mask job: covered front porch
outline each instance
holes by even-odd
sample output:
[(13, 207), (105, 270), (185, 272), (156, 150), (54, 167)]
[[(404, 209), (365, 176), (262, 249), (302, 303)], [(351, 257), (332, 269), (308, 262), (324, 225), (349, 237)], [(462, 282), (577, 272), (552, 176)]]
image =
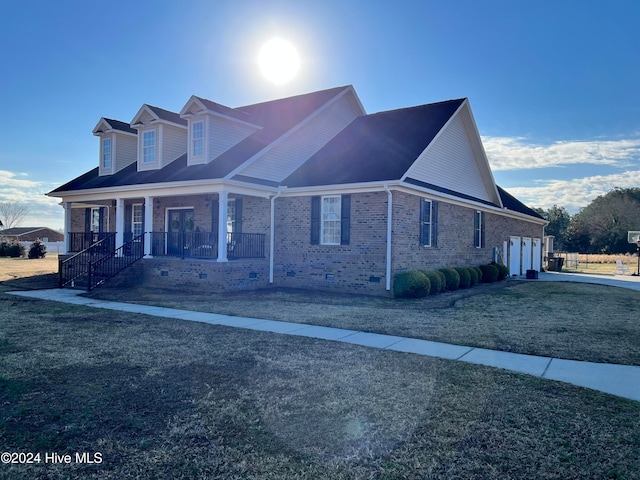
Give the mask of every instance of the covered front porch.
[(115, 250), (134, 241), (141, 244), (145, 257), (170, 257), (215, 260), (221, 262), (240, 259), (265, 258), (270, 222), (270, 202), (268, 198), (223, 191), (219, 193), (164, 196), (151, 196), (84, 201), (64, 202), (65, 214), (65, 234), (67, 254), (80, 252), (100, 241), (103, 249)]

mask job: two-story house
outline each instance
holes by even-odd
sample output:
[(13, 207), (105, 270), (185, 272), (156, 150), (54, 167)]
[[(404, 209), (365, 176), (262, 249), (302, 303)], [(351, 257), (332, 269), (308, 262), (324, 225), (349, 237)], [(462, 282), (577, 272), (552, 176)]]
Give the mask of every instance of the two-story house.
[(136, 250), (143, 256), (141, 280), (151, 285), (235, 289), (263, 288), (271, 285), (384, 294), (391, 290), (393, 274), (404, 269), (475, 265), (499, 258), (509, 264), (513, 274), (521, 274), (523, 269), (539, 267), (545, 220), (495, 184), (467, 98), (367, 115), (353, 87), (346, 86), (235, 108), (192, 96), (178, 113), (144, 104), (129, 123), (102, 117), (92, 132), (100, 139), (99, 166), (47, 194), (62, 199), (68, 253), (80, 252), (98, 242), (114, 257), (123, 257)]

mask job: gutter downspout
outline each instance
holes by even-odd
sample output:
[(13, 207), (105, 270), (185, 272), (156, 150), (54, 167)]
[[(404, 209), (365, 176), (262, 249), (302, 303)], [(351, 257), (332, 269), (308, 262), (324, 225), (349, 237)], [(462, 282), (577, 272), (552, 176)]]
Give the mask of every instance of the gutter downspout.
[(281, 195), (282, 191), (279, 189), (276, 195), (271, 198), (270, 225), (270, 242), (269, 265), (269, 283), (273, 285), (274, 279), (274, 270), (275, 232), (275, 200)]
[(386, 191), (388, 196), (387, 221), (387, 226), (386, 265), (386, 290), (389, 291), (391, 290), (391, 253), (392, 231), (392, 222), (393, 200), (392, 192), (389, 190), (387, 182), (384, 185), (384, 191)]

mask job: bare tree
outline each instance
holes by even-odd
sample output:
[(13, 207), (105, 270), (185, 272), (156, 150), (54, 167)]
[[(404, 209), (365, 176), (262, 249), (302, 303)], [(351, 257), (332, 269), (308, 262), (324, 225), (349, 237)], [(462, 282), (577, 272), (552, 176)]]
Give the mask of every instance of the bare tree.
[(29, 213), (30, 210), (28, 206), (23, 204), (12, 202), (0, 202), (0, 224), (6, 229), (14, 227), (19, 225)]

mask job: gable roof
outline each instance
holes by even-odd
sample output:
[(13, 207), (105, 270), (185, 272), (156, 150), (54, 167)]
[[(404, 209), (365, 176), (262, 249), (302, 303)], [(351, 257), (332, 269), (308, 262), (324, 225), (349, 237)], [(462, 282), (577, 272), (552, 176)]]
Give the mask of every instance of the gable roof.
[(129, 133), (137, 134), (137, 131), (135, 129), (131, 128), (130, 124), (125, 122), (113, 119), (105, 118), (104, 119), (114, 130), (118, 130)]
[(399, 180), (458, 109), (465, 99), (458, 99), (415, 107), (389, 111), (358, 117), (340, 133), (285, 180), (283, 184), (288, 187), (300, 187), (394, 180)]
[(497, 186), (504, 208), (538, 218), (545, 220), (538, 212), (527, 206), (510, 194), (505, 190), (499, 186)]
[(12, 227), (4, 230), (0, 230), (0, 237), (5, 236), (12, 236), (19, 237), (34, 233), (43, 233), (47, 235), (64, 236), (61, 232), (56, 231), (47, 227)]
[[(181, 110), (180, 117), (193, 115), (195, 113), (190, 110), (194, 104), (200, 109), (206, 113), (215, 114), (245, 123), (260, 128), (260, 127), (252, 123), (252, 120), (249, 114), (204, 98), (193, 95)], [(201, 113), (199, 110), (197, 113)]]
[[(249, 158), (256, 154), (297, 125), (345, 89), (350, 87), (341, 87), (240, 107), (235, 109), (250, 116), (252, 123), (263, 127), (228, 150), (208, 164), (187, 166), (187, 155), (185, 154), (159, 170), (139, 171), (135, 162), (112, 175), (99, 176), (99, 167), (97, 167), (48, 193), (54, 195), (63, 192), (110, 187), (179, 181), (222, 179)], [(134, 119), (147, 108), (156, 108), (144, 104)], [(177, 117), (186, 124), (187, 120)], [(171, 114), (177, 114), (163, 110)]]

